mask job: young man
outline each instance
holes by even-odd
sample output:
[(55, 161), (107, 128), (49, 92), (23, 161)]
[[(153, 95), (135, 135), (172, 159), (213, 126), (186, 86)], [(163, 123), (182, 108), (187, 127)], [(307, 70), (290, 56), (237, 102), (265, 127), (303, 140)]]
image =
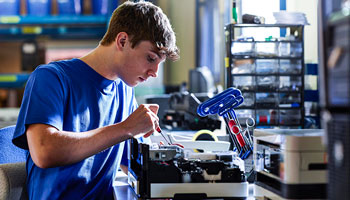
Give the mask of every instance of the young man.
[(112, 15), (107, 32), (97, 48), (82, 58), (55, 62), (39, 66), (32, 74), (27, 83), (13, 140), (14, 144), (29, 151), (27, 158), (27, 182), (29, 199), (113, 199), (112, 179), (120, 163), (128, 164), (124, 153), (123, 157), (124, 141), (130, 138), (143, 136), (148, 137), (158, 126), (158, 105), (140, 105), (138, 108), (135, 100), (133, 87), (151, 77), (156, 77), (159, 64), (168, 58), (175, 61), (178, 57), (178, 50), (175, 43), (175, 36), (168, 19), (161, 9), (148, 2), (135, 3), (127, 2), (117, 8)]

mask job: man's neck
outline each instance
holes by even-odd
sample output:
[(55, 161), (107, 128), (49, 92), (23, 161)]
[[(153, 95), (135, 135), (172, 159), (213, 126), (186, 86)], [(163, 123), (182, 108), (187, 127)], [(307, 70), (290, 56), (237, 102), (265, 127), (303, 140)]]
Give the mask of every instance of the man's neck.
[(113, 71), (113, 63), (110, 62), (114, 59), (113, 58), (109, 58), (113, 56), (113, 50), (109, 49), (112, 47), (108, 46), (104, 46), (100, 45), (97, 47), (92, 51), (86, 55), (80, 58), (78, 59), (80, 59), (87, 64), (98, 73), (107, 79), (114, 80), (118, 78), (117, 74)]

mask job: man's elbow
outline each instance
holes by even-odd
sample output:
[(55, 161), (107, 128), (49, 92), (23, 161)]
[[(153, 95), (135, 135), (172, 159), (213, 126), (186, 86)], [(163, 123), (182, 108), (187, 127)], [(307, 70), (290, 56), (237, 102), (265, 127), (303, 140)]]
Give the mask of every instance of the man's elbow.
[(45, 169), (48, 168), (56, 167), (57, 165), (57, 161), (54, 155), (50, 154), (45, 150), (40, 150), (37, 152), (30, 151), (30, 154), (32, 159), (34, 163), (37, 167)]

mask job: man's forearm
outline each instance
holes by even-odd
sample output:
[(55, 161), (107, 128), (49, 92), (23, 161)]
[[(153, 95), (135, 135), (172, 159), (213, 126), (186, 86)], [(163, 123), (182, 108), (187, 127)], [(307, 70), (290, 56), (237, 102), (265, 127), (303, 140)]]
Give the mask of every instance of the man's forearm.
[(42, 168), (56, 167), (75, 163), (100, 152), (114, 145), (132, 137), (123, 127), (122, 124), (117, 124), (104, 127), (85, 132), (76, 132), (60, 131), (51, 126), (43, 124), (33, 124), (28, 127), (27, 134), (29, 148), (32, 159), (36, 165)]

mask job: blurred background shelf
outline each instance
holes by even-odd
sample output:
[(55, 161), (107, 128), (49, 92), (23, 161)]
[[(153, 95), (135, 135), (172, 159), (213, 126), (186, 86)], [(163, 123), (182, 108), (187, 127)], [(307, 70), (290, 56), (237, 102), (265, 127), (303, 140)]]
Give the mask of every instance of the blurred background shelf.
[(12, 89), (23, 88), (25, 85), (28, 79), (30, 74), (28, 73), (21, 73), (17, 74), (0, 74), (0, 88), (4, 89)]
[(66, 15), (62, 16), (0, 16), (0, 32), (1, 40), (32, 39), (39, 37), (47, 37), (55, 39), (97, 39), (101, 38), (104, 34), (106, 30), (108, 22), (109, 17), (102, 15), (86, 15), (82, 16), (74, 15)]

